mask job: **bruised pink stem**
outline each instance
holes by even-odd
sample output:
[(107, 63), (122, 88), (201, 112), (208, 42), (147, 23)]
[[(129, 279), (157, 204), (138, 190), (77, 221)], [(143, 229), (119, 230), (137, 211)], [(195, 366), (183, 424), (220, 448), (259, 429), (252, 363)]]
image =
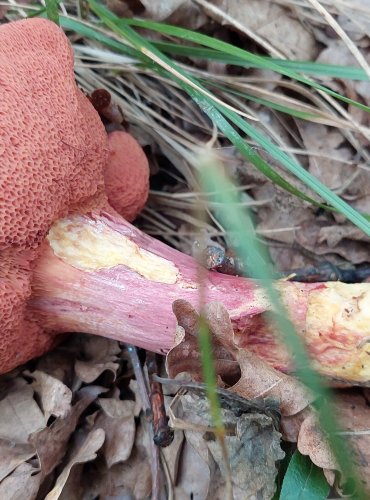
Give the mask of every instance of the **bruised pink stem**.
[[(188, 301), (199, 310), (200, 286), (204, 287), (202, 297), (206, 302), (221, 301), (229, 312), (235, 330), (235, 342), (256, 353), (281, 370), (290, 370), (292, 365), (286, 350), (278, 341), (272, 326), (267, 325), (262, 314), (271, 308), (263, 290), (252, 280), (207, 271), (202, 282), (198, 282), (198, 266), (195, 260), (144, 234), (121, 218), (107, 213), (96, 215), (74, 215), (59, 221), (52, 227), (34, 271), (33, 295), (30, 304), (31, 311), (47, 330), (61, 332), (87, 332), (112, 338), (157, 352), (166, 353), (174, 344), (176, 320), (172, 310), (173, 301), (180, 298)], [(298, 332), (304, 336), (314, 361), (322, 372), (334, 377), (361, 381), (370, 379), (370, 349), (366, 337), (370, 332), (370, 288), (368, 284), (346, 285), (340, 283), (322, 284), (307, 284), (288, 282), (277, 282), (278, 287)]]

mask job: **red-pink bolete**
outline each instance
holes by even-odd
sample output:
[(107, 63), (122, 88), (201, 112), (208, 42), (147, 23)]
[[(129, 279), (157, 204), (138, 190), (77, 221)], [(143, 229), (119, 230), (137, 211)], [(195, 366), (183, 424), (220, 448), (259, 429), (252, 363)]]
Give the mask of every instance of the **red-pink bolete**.
[[(110, 208), (104, 192), (103, 170), (108, 158), (107, 137), (97, 113), (74, 82), (72, 51), (67, 39), (59, 28), (46, 20), (33, 19), (0, 26), (0, 259), (0, 322), (1, 328), (0, 371), (5, 372), (50, 348), (58, 335), (67, 332), (87, 332), (120, 340), (158, 352), (166, 352), (173, 346), (176, 323), (172, 310), (173, 300), (184, 299), (199, 308), (199, 275), (196, 262), (191, 258), (142, 233)], [(304, 337), (316, 368), (323, 374), (356, 383), (364, 383), (370, 381), (370, 284), (345, 285), (341, 283), (307, 284), (276, 282), (298, 332)], [(220, 301), (228, 309), (239, 345), (248, 348), (279, 369), (287, 371), (293, 366), (285, 348), (277, 341), (276, 332), (264, 321), (263, 313), (271, 307), (263, 291), (253, 280), (204, 271), (205, 277), (202, 284), (206, 301)], [(132, 146), (128, 140), (126, 153), (132, 165)]]

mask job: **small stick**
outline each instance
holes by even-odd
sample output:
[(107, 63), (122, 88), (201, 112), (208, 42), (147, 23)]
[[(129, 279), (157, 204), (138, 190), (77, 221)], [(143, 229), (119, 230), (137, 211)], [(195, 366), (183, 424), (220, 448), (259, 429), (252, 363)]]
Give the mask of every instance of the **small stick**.
[(164, 398), (161, 383), (157, 381), (154, 377), (158, 372), (157, 355), (148, 351), (146, 361), (148, 372), (150, 387), (150, 398), (153, 417), (152, 423), (153, 425), (154, 441), (157, 446), (166, 447), (172, 443), (174, 436), (174, 431), (169, 427), (164, 402)]

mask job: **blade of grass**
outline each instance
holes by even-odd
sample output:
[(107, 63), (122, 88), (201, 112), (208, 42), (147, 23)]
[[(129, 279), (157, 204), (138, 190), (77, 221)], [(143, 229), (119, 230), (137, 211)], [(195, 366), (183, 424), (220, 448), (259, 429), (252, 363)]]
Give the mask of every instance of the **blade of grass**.
[[(348, 451), (349, 447), (343, 445), (342, 436), (339, 435), (339, 427), (334, 417), (335, 413), (330, 391), (321, 384), (321, 380), (317, 373), (312, 369), (303, 342), (296, 332), (288, 316), (282, 303), (278, 291), (272, 286), (272, 278), (267, 267), (260, 264), (260, 258), (267, 255), (266, 248), (254, 237), (255, 231), (248, 213), (238, 205), (239, 200), (236, 191), (232, 191), (232, 184), (217, 165), (208, 152), (200, 161), (200, 180), (205, 193), (212, 193), (211, 200), (220, 202), (220, 206), (214, 210), (218, 218), (227, 230), (236, 252), (242, 260), (252, 276), (259, 279), (261, 284), (265, 288), (275, 313), (270, 315), (270, 320), (275, 322), (282, 339), (294, 356), (297, 376), (313, 393), (320, 397), (319, 418), (322, 430), (327, 437), (333, 452), (342, 471), (350, 477), (357, 478)], [(368, 498), (362, 488), (361, 483), (357, 480), (358, 498)]]
[(58, 0), (45, 0), (45, 6), (46, 14), (49, 20), (52, 21), (58, 25), (59, 25), (59, 23)]
[(213, 82), (208, 82), (204, 81), (204, 83), (228, 93), (236, 95), (250, 101), (258, 103), (270, 108), (284, 113), (296, 117), (307, 120), (314, 120), (318, 118), (317, 114), (300, 111), (291, 107), (276, 103), (269, 100), (252, 96), (250, 94)]
[(300, 74), (282, 66), (274, 60), (267, 58), (263, 58), (250, 52), (217, 39), (183, 28), (166, 24), (146, 20), (130, 19), (118, 19), (118, 25), (129, 25), (144, 28), (168, 35), (173, 36), (190, 41), (233, 56), (237, 56), (241, 59), (245, 61), (261, 65), (262, 68), (268, 69), (289, 77), (295, 80), (322, 91), (335, 98), (364, 110), (370, 113), (370, 107), (348, 98)]
[[(153, 46), (166, 54), (184, 56), (219, 61), (227, 64), (239, 66), (247, 68), (265, 68), (265, 61), (270, 62), (284, 68), (297, 72), (301, 72), (312, 75), (318, 75), (337, 78), (363, 81), (368, 79), (366, 73), (360, 68), (349, 66), (333, 65), (307, 61), (294, 61), (278, 59), (265, 56), (260, 56), (261, 62), (246, 61), (238, 56), (229, 54), (222, 51), (164, 41), (152, 41)], [(124, 53), (128, 53), (123, 47), (130, 48), (123, 44), (99, 32), (95, 29), (88, 27), (86, 23), (70, 17), (63, 16), (59, 16), (60, 25), (81, 34), (85, 34), (88, 38), (93, 39), (111, 48)], [(46, 10), (45, 7), (32, 12), (27, 17), (41, 16)], [(137, 52), (133, 50), (129, 53), (133, 55)]]
[(60, 16), (60, 21), (61, 25), (64, 29), (73, 31), (89, 39), (93, 40), (106, 46), (122, 54), (130, 56), (140, 61), (141, 55), (139, 51), (133, 48), (122, 42), (115, 40), (94, 28), (89, 26), (85, 23), (69, 17)]
[[(213, 100), (207, 96), (203, 95), (192, 86), (188, 85), (182, 80), (178, 79), (176, 75), (171, 74), (168, 70), (171, 64), (176, 68), (177, 73), (182, 73), (182, 70), (175, 65), (172, 61), (166, 58), (128, 26), (117, 26), (115, 22), (118, 18), (109, 11), (93, 0), (90, 0), (90, 5), (92, 10), (114, 31), (130, 41), (141, 53), (141, 59), (143, 55), (143, 48), (146, 49), (146, 55), (151, 63), (147, 51), (154, 51), (156, 56), (156, 61), (162, 56), (166, 64), (166, 69), (154, 64), (153, 69), (162, 75), (169, 76), (188, 92), (188, 94), (192, 97), (211, 119), (215, 122), (228, 138), (254, 166), (275, 184), (303, 200), (313, 204), (324, 208), (328, 208), (308, 196), (288, 182), (269, 166), (258, 154), (253, 148), (249, 146), (237, 132), (223, 117), (213, 105)], [(200, 86), (200, 83), (190, 76), (185, 74), (186, 78)]]
[[(153, 61), (184, 89), (228, 138), (241, 152), (247, 158), (264, 173), (268, 172), (270, 179), (277, 178), (274, 182), (290, 192), (298, 190), (292, 186), (282, 185), (281, 176), (275, 172), (248, 146), (237, 132), (230, 124), (227, 119), (263, 147), (269, 154), (280, 162), (288, 171), (292, 173), (326, 201), (335, 209), (344, 215), (363, 231), (370, 236), (370, 224), (365, 218), (303, 168), (300, 164), (296, 162), (232, 110), (212, 98), (210, 93), (204, 94), (202, 85), (194, 78), (190, 76), (138, 34), (129, 26), (105, 7), (93, 0), (89, 0), (90, 7), (111, 29), (125, 38), (143, 54)], [(298, 197), (304, 197), (307, 201), (307, 196), (302, 193)], [(178, 78), (179, 74), (183, 78)]]
[(216, 50), (164, 41), (156, 42), (153, 41), (153, 45), (159, 50), (167, 54), (219, 61), (227, 64), (249, 68), (265, 68), (265, 60), (283, 68), (312, 75), (354, 80), (369, 80), (363, 69), (350, 66), (333, 65), (307, 61), (293, 61), (273, 58), (265, 56), (260, 56), (263, 62), (248, 62), (235, 55)]

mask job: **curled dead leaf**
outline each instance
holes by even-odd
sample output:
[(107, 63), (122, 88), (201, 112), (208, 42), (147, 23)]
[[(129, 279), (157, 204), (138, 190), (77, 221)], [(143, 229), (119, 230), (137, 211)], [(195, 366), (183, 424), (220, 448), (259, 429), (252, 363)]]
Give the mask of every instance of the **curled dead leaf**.
[(127, 400), (123, 401), (110, 398), (100, 398), (99, 403), (103, 411), (99, 412), (94, 423), (94, 428), (100, 428), (104, 430), (105, 434), (105, 441), (102, 450), (109, 469), (117, 463), (125, 461), (130, 457), (135, 440), (136, 427), (134, 415), (135, 407), (135, 402)]
[(0, 499), (19, 500), (32, 500), (36, 499), (41, 480), (41, 476), (33, 466), (26, 462), (24, 462), (18, 466), (15, 470), (0, 483)]
[(79, 446), (72, 453), (69, 461), (59, 476), (53, 489), (49, 492), (45, 498), (45, 500), (57, 500), (60, 496), (64, 486), (67, 481), (72, 468), (76, 464), (83, 463), (94, 460), (97, 456), (96, 452), (102, 447), (106, 435), (102, 429), (95, 429), (90, 432)]
[(34, 379), (32, 386), (39, 397), (46, 421), (48, 420), (50, 416), (60, 417), (64, 418), (71, 408), (72, 392), (66, 385), (59, 380), (39, 370), (35, 370), (33, 373), (25, 372), (25, 375), (32, 377)]
[(85, 336), (82, 342), (82, 353), (83, 359), (76, 360), (75, 365), (75, 371), (77, 376), (85, 383), (90, 383), (96, 380), (101, 374), (107, 370), (110, 371), (115, 379), (116, 373), (119, 367), (117, 355), (121, 352), (117, 341), (115, 341), (101, 337), (95, 336)]
[[(221, 412), (226, 431), (225, 442), (227, 446), (233, 486), (236, 490), (244, 491), (245, 496), (240, 498), (255, 498), (268, 499), (272, 497), (275, 490), (276, 462), (284, 457), (284, 453), (280, 447), (280, 434), (276, 429), (277, 419), (273, 416), (252, 409), (248, 412), (241, 412), (236, 405), (225, 406), (222, 401)], [(197, 475), (193, 465), (198, 463), (198, 472), (205, 469), (207, 473), (203, 473), (198, 483), (202, 485), (202, 490), (212, 488), (212, 484), (217, 483), (219, 488), (223, 488), (228, 472), (221, 446), (212, 431), (213, 423), (207, 399), (204, 394), (189, 393), (180, 397), (180, 402), (177, 412), (182, 418), (174, 420), (174, 426), (178, 425), (185, 429), (186, 442), (192, 446), (198, 455), (197, 460), (193, 459), (193, 464), (186, 465)], [(182, 476), (189, 477), (181, 465), (179, 486), (188, 491), (189, 486), (183, 484)], [(208, 493), (208, 498), (215, 498)]]
[[(170, 377), (174, 378), (179, 374), (185, 372), (191, 374), (193, 380), (200, 381), (202, 378), (202, 366), (198, 346), (199, 316), (193, 307), (187, 302), (183, 300), (178, 300), (173, 303), (173, 310), (177, 318), (178, 324), (177, 344), (169, 352), (166, 359), (166, 365), (167, 371)], [(240, 377), (240, 369), (233, 355), (220, 342), (217, 337), (213, 336), (213, 355), (216, 367), (216, 371), (221, 380), (232, 382)]]
[(25, 462), (35, 455), (35, 450), (33, 446), (29, 444), (18, 444), (8, 440), (4, 439), (0, 439), (0, 482), (7, 476), (15, 469), (24, 462)]
[(34, 390), (30, 385), (26, 385), (15, 390), (11, 390), (0, 402), (0, 437), (20, 443), (26, 443), (30, 434), (44, 428), (46, 424), (46, 419), (34, 398)]
[(50, 427), (46, 427), (40, 431), (31, 435), (29, 439), (30, 443), (35, 447), (39, 459), (42, 477), (44, 477), (51, 473), (62, 460), (67, 450), (70, 437), (75, 430), (79, 419), (82, 413), (96, 397), (85, 396), (73, 406), (65, 417), (59, 417), (52, 423)]
[[(236, 345), (231, 321), (227, 309), (220, 303), (214, 302), (207, 305), (204, 310), (204, 316), (212, 335), (213, 351), (216, 373), (223, 382), (229, 382), (228, 389), (247, 399), (262, 398), (271, 398), (278, 401), (281, 413), (285, 415), (293, 415), (299, 412), (312, 402), (313, 397), (295, 378), (277, 371), (256, 355)], [(187, 372), (196, 380), (201, 380), (201, 362), (198, 347), (199, 316), (191, 305), (184, 301), (174, 301), (173, 308), (179, 325), (184, 331), (183, 337), (180, 341), (167, 355), (167, 369), (172, 378), (182, 372)]]
[[(365, 397), (361, 394), (348, 391), (341, 392), (339, 390), (335, 395), (335, 399), (336, 415), (341, 426), (343, 435), (347, 438), (351, 447), (349, 450), (354, 467), (367, 490), (370, 491), (370, 432), (369, 428), (370, 416), (370, 408), (367, 403)], [(311, 411), (304, 420), (299, 431), (297, 446), (301, 453), (309, 456), (314, 463), (320, 467), (331, 471), (338, 470), (337, 464), (325, 438), (320, 429), (317, 416), (315, 412)]]

